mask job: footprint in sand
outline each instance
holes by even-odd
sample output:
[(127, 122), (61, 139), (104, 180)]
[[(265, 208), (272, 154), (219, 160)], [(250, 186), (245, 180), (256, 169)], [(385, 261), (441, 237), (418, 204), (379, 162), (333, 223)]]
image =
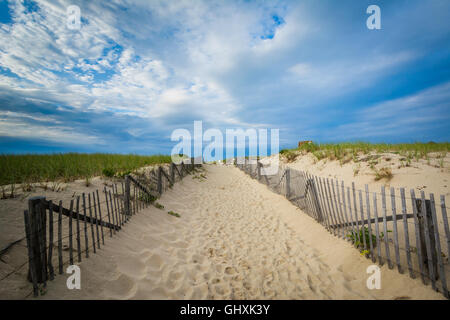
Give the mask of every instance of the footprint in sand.
[(147, 271), (147, 268), (145, 264), (141, 262), (139, 258), (138, 257), (130, 256), (131, 257), (126, 257), (120, 260), (118, 260), (117, 265), (118, 271), (128, 276), (135, 278), (140, 279), (144, 277)]
[(108, 281), (104, 287), (103, 293), (105, 297), (112, 299), (129, 299), (133, 297), (137, 290), (137, 285), (133, 279), (125, 275), (121, 274), (116, 280), (112, 280)]
[(161, 270), (161, 268), (163, 264), (163, 260), (160, 255), (156, 254), (155, 254), (151, 256), (146, 262), (147, 267), (153, 270)]

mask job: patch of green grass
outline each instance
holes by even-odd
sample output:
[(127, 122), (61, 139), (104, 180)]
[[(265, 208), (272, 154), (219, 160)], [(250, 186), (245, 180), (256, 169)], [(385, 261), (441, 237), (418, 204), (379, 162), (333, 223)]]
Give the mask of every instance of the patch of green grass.
[(142, 201), (146, 203), (153, 203), (155, 202), (157, 198), (155, 196), (147, 194), (148, 193), (142, 193), (138, 198), (138, 200)]
[(159, 209), (164, 209), (164, 206), (157, 202), (155, 202), (154, 206)]
[(293, 162), (299, 155), (299, 153), (294, 150), (289, 150), (285, 149), (280, 151), (280, 154), (287, 159), (288, 162)]
[(115, 175), (115, 171), (111, 168), (105, 168), (102, 170), (102, 174), (106, 177), (113, 177)]
[[(347, 236), (352, 242), (356, 247), (361, 249), (361, 253), (368, 253), (370, 252), (365, 252), (365, 250), (363, 250), (364, 239), (365, 237), (365, 242), (367, 247), (369, 247), (370, 241), (369, 231), (367, 227), (365, 225), (364, 227), (364, 238), (363, 235), (363, 231), (362, 227), (359, 231), (360, 232), (351, 231)], [(376, 239), (376, 235), (372, 232), (372, 244), (374, 248), (376, 247), (377, 243)], [(384, 233), (380, 232), (379, 238), (382, 242), (384, 238)], [(391, 230), (387, 230), (387, 232), (391, 232)]]
[(110, 154), (99, 154), (66, 153), (64, 154), (55, 154), (39, 155), (35, 154), (17, 155), (0, 155), (0, 185), (29, 183), (60, 180), (65, 182), (69, 182), (78, 179), (85, 179), (89, 177), (104, 175), (108, 176), (114, 173), (118, 176), (124, 175), (132, 171), (145, 166), (171, 162), (171, 157), (167, 155), (156, 155), (148, 156), (132, 155)]
[(171, 211), (166, 212), (170, 215), (177, 217), (181, 217), (178, 213)]

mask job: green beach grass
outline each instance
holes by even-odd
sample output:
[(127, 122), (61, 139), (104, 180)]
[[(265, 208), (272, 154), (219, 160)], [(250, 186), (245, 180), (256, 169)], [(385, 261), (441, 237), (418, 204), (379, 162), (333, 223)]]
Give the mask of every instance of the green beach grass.
[(78, 179), (88, 179), (91, 177), (103, 175), (108, 176), (119, 176), (145, 166), (171, 162), (171, 157), (167, 155), (153, 155), (149, 156), (95, 153), (96, 154), (70, 153), (58, 154), (39, 155), (35, 154), (17, 155), (0, 155), (0, 185), (56, 181), (69, 182)]
[(300, 148), (286, 149), (280, 150), (280, 154), (286, 157), (289, 161), (293, 161), (298, 155), (300, 151), (311, 153), (319, 160), (326, 158), (333, 160), (355, 160), (358, 155), (365, 154), (369, 154), (373, 152), (378, 153), (396, 153), (408, 159), (427, 159), (429, 153), (440, 153), (440, 157), (445, 157), (446, 153), (450, 151), (450, 143), (446, 142), (440, 143), (428, 142), (430, 143), (403, 143), (395, 144), (356, 142), (348, 142), (348, 143), (304, 144)]

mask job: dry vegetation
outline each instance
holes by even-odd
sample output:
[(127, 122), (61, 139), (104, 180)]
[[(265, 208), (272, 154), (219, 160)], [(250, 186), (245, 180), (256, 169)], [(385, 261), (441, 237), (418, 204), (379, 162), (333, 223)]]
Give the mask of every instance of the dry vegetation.
[(398, 168), (411, 166), (413, 162), (417, 162), (422, 161), (431, 166), (442, 168), (444, 167), (444, 160), (447, 154), (450, 150), (450, 143), (436, 143), (432, 142), (426, 143), (396, 144), (376, 144), (358, 142), (354, 143), (320, 144), (304, 144), (300, 148), (288, 149), (284, 149), (280, 151), (281, 156), (289, 163), (294, 162), (300, 155), (313, 154), (315, 161), (328, 160), (332, 160), (339, 161), (341, 166), (352, 161), (355, 165), (353, 171), (354, 176), (358, 175), (361, 168), (360, 163), (367, 163), (370, 168), (374, 173), (375, 181), (383, 179), (390, 180), (393, 176), (390, 166), (393, 162), (392, 156), (398, 159)]

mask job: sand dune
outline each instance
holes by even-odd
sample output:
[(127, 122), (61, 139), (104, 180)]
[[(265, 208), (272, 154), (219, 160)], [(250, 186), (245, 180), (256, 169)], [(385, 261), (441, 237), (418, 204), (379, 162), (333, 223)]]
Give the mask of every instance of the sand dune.
[[(106, 245), (94, 255), (80, 263), (81, 273), (81, 290), (68, 290), (66, 286), (67, 275), (58, 276), (48, 286), (48, 293), (38, 299), (396, 299), (400, 298), (423, 299), (443, 299), (442, 295), (421, 283), (386, 267), (382, 267), (382, 290), (369, 290), (366, 286), (366, 269), (371, 263), (348, 243), (332, 236), (322, 227), (281, 196), (276, 194), (235, 168), (223, 166), (205, 166), (207, 179), (200, 179), (188, 177), (163, 195), (159, 202), (166, 207), (162, 210), (152, 207), (137, 214), (117, 236), (106, 239)], [(180, 218), (167, 215), (168, 210), (180, 213)]]

